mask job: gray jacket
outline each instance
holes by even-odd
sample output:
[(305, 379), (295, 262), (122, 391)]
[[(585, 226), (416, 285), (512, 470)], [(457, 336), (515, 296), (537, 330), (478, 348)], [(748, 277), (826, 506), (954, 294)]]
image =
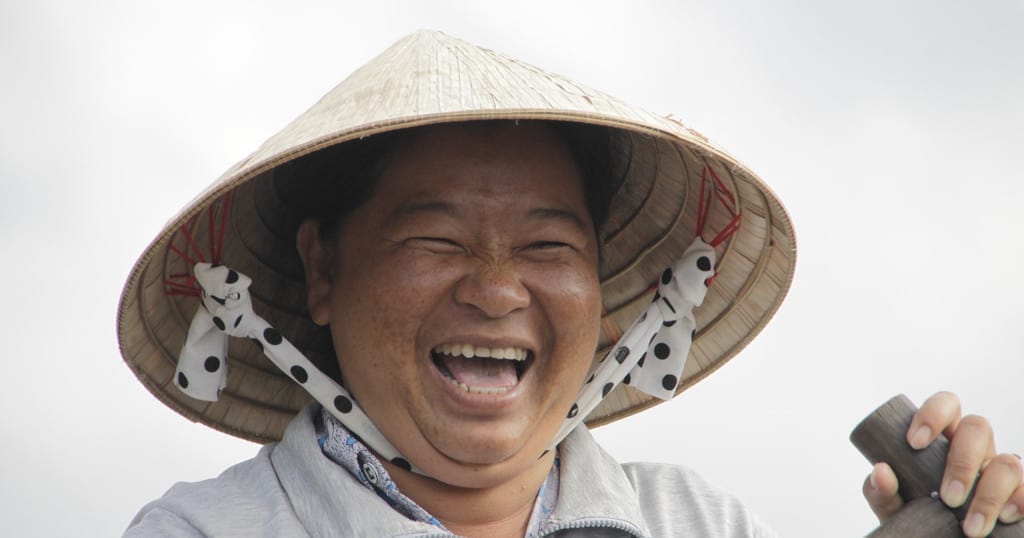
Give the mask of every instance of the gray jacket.
[[(145, 506), (135, 517), (124, 535), (128, 537), (172, 536), (177, 537), (454, 537), (428, 524), (414, 522), (397, 513), (373, 491), (358, 483), (348, 472), (322, 454), (312, 425), (316, 407), (308, 406), (291, 422), (281, 442), (265, 446), (254, 458), (231, 467), (215, 479), (174, 485), (163, 497)], [(618, 464), (599, 447), (585, 428), (578, 428), (560, 444), (561, 470), (558, 504), (542, 526), (544, 536), (561, 537), (763, 537), (774, 536), (736, 500), (683, 467), (655, 464)]]

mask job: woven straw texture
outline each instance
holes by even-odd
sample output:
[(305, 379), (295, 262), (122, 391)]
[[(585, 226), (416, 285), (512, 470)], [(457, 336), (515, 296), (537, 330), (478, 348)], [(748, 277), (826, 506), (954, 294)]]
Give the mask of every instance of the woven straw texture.
[[(238, 437), (263, 442), (278, 440), (288, 422), (311, 398), (279, 371), (248, 341), (232, 339), (228, 352), (229, 381), (217, 402), (203, 402), (186, 397), (173, 384), (175, 364), (193, 314), (200, 305), (197, 297), (171, 293), (174, 284), (190, 273), (190, 260), (220, 261), (254, 278), (250, 290), (256, 311), (313, 359), (333, 360), (322, 331), (307, 318), (301, 268), (288, 233), (290, 215), (273, 187), (274, 167), (322, 148), (386, 131), (433, 123), (490, 119), (536, 119), (580, 122), (612, 127), (614, 159), (624, 180), (614, 199), (611, 215), (602, 232), (605, 243), (600, 271), (605, 312), (599, 358), (650, 301), (652, 284), (694, 239), (701, 174), (706, 168), (714, 171), (735, 197), (742, 216), (740, 230), (718, 249), (718, 274), (703, 305), (695, 312), (698, 330), (676, 394), (713, 372), (742, 349), (766, 325), (787, 292), (794, 272), (795, 240), (789, 217), (775, 195), (748, 169), (693, 130), (674, 120), (644, 112), (609, 96), (518, 61), (437, 32), (421, 31), (404, 38), (354, 73), (248, 157), (232, 167), (169, 222), (136, 263), (123, 290), (118, 313), (118, 337), (124, 360), (152, 394), (182, 415)], [(621, 384), (587, 418), (594, 426), (621, 418), (660, 402)], [(707, 231), (721, 230), (732, 218), (721, 210), (710, 213)], [(225, 195), (230, 195), (229, 211), (224, 211)]]

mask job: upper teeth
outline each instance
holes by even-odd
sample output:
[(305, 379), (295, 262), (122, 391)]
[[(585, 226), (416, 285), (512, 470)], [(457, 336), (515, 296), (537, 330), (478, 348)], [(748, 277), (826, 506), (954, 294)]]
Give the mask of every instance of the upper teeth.
[(498, 347), (492, 348), (477, 346), (470, 344), (443, 344), (434, 348), (434, 353), (451, 355), (456, 356), (462, 356), (470, 358), (476, 357), (498, 359), (507, 359), (519, 361), (524, 361), (528, 354), (527, 350), (521, 348), (509, 347), (502, 348)]

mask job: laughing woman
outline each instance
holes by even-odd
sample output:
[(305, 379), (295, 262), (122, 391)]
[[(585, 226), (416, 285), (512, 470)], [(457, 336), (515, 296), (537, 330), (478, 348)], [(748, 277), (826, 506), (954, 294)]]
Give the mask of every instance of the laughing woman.
[[(139, 259), (122, 295), (118, 333), (126, 362), (152, 393), (180, 414), (236, 436), (267, 443), (257, 456), (208, 481), (178, 485), (142, 510), (127, 529), (127, 536), (687, 536), (720, 537), (773, 535), (741, 503), (683, 467), (616, 463), (593, 441), (586, 427), (618, 420), (673, 397), (731, 359), (765, 326), (785, 296), (795, 267), (793, 227), (781, 203), (756, 175), (695, 131), (549, 73), (436, 32), (420, 32), (405, 38), (350, 76), (307, 112), (230, 170), (169, 223)], [(915, 424), (950, 433), (965, 465), (949, 472), (945, 483), (969, 487), (984, 461), (1006, 463), (987, 466), (978, 487), (979, 533), (1024, 502), (1017, 459), (993, 454), (990, 429), (978, 421), (958, 435), (959, 403), (942, 393), (924, 405)], [(883, 520), (899, 507), (894, 476), (881, 464), (864, 491)], [(953, 485), (942, 492), (951, 503), (959, 494)]]

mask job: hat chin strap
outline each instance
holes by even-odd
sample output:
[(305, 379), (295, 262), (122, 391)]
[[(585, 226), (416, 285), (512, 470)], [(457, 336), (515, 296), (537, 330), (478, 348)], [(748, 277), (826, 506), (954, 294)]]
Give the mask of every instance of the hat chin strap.
[(668, 400), (674, 396), (695, 334), (696, 324), (692, 309), (703, 303), (710, 280), (713, 276), (716, 259), (714, 248), (698, 237), (684, 252), (681, 258), (663, 272), (651, 304), (647, 308), (623, 334), (621, 338), (593, 369), (568, 413), (566, 421), (555, 437), (554, 445), (564, 439), (620, 382), (659, 399)]
[[(179, 357), (175, 376), (176, 386), (186, 394), (199, 400), (216, 401), (227, 380), (228, 336), (248, 338), (255, 342), (278, 368), (300, 385), (327, 410), (380, 456), (395, 464), (420, 474), (425, 474), (397, 451), (363, 411), (348, 391), (318, 369), (293, 345), (254, 311), (249, 293), (250, 278), (225, 266), (197, 262), (193, 273), (201, 288), (202, 307), (195, 314)], [(590, 377), (581, 389), (561, 428), (545, 451), (553, 449), (621, 382), (664, 401), (672, 398), (683, 370), (695, 329), (693, 308), (704, 301), (708, 279), (714, 275), (715, 250), (698, 237), (682, 257), (662, 274), (654, 300), (611, 350), (592, 370)]]
[(226, 360), (229, 336), (250, 338), (278, 368), (300, 385), (348, 428), (381, 456), (407, 468), (411, 466), (388, 441), (365, 414), (348, 391), (318, 369), (293, 345), (265, 320), (254, 312), (248, 289), (251, 282), (250, 278), (224, 266), (198, 262), (194, 267), (194, 275), (201, 288), (202, 307), (198, 309), (190, 325), (186, 340), (180, 354), (176, 371), (176, 386), (191, 397), (207, 401), (216, 401), (220, 390), (225, 387), (227, 376)]

